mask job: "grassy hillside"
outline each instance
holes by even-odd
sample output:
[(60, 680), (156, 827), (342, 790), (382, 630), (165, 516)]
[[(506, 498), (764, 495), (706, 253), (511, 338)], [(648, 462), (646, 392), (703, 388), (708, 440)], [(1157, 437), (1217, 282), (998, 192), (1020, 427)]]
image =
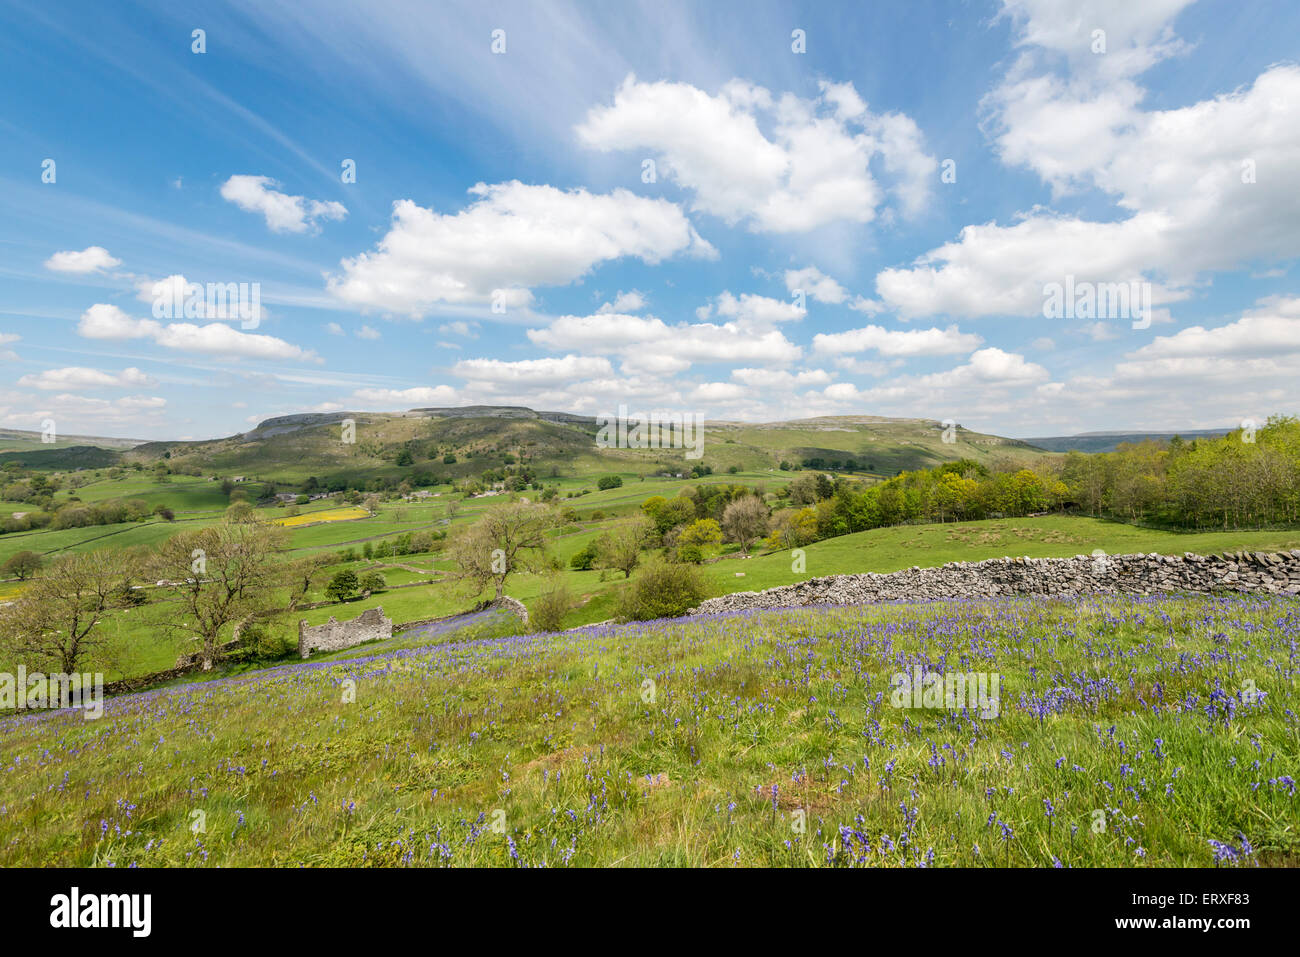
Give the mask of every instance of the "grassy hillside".
[[(66, 711), (0, 721), (0, 864), (103, 866), (639, 866), (1124, 866), (1295, 865), (1300, 848), (1295, 773), (1300, 757), (1293, 645), (1299, 604), (1292, 600), (1237, 597), (1224, 599), (1012, 601), (766, 613), (553, 636), (487, 638), (331, 662), (315, 662), (111, 700), (99, 722)], [(954, 711), (899, 707), (890, 681), (900, 664), (998, 675), (997, 706)], [(1242, 698), (1247, 679), (1267, 695)]]
[[(1048, 454), (1016, 440), (955, 429), (946, 443), (941, 422), (860, 417), (830, 417), (762, 425), (707, 423), (703, 459), (686, 459), (681, 450), (597, 448), (594, 420), (553, 421), (526, 410), (484, 410), (484, 414), (437, 414), (435, 409), (401, 414), (357, 413), (293, 416), (269, 420), (246, 434), (204, 442), (150, 442), (125, 453), (126, 460), (151, 464), (166, 454), (174, 467), (300, 483), (310, 475), (326, 481), (332, 478), (409, 477), (422, 469), (454, 481), (512, 461), (527, 463), (544, 478), (592, 476), (610, 471), (639, 475), (662, 471), (687, 472), (698, 460), (720, 474), (733, 467), (750, 472), (774, 469), (783, 461), (825, 460), (824, 468), (844, 468), (851, 459), (861, 474), (886, 476), (963, 457), (986, 463), (1001, 460), (1031, 463)], [(355, 421), (355, 443), (344, 443), (342, 421), (348, 417)], [(413, 456), (410, 466), (395, 465), (404, 448)], [(456, 462), (443, 461), (449, 453)]]
[(797, 462), (812, 458), (823, 458), (829, 463), (853, 456), (867, 473), (886, 476), (905, 470), (933, 467), (946, 461), (965, 458), (986, 464), (999, 460), (1028, 463), (1042, 459), (1044, 451), (1018, 440), (972, 432), (958, 426), (949, 435), (952, 441), (944, 442), (944, 424), (932, 420), (894, 419), (859, 416), (839, 416), (761, 425), (717, 425), (712, 432), (719, 440), (766, 451), (778, 461), (784, 459)]

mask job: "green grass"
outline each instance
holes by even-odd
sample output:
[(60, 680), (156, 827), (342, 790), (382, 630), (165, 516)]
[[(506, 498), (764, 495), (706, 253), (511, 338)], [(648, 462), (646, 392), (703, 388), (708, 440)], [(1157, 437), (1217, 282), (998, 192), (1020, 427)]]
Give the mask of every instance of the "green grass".
[[(755, 549), (753, 558), (742, 559), (733, 551), (728, 558), (705, 568), (721, 591), (760, 590), (821, 576), (870, 572), (887, 573), (915, 566), (932, 567), (955, 561), (978, 561), (1005, 556), (1070, 557), (1100, 549), (1111, 555), (1138, 553), (1182, 554), (1189, 551), (1207, 555), (1227, 550), (1278, 551), (1300, 547), (1300, 530), (1185, 533), (1143, 528), (1080, 516), (1048, 516), (883, 528), (830, 539), (805, 546), (804, 571), (792, 571), (793, 558), (790, 550), (763, 555)], [(735, 572), (744, 572), (744, 578), (735, 578)]]
[(42, 555), (48, 560), (55, 559), (64, 554), (102, 549), (117, 549), (141, 545), (156, 544), (181, 530), (203, 527), (204, 522), (165, 522), (161, 520), (152, 519), (142, 522), (126, 523), (57, 530), (46, 530), (0, 535), (0, 562), (6, 561), (16, 553), (29, 550)]
[[(778, 612), (555, 636), (458, 642), (265, 671), (111, 701), (98, 722), (68, 712), (0, 722), (0, 864), (108, 866), (510, 866), (514, 865), (679, 866), (1209, 866), (1213, 841), (1250, 841), (1254, 863), (1294, 866), (1300, 853), (1293, 778), (1300, 760), (1295, 641), (1300, 604), (1290, 599), (1165, 597), (946, 603)], [(901, 663), (1000, 675), (997, 715), (894, 707), (890, 681)], [(1241, 700), (1228, 720), (1209, 704), (1216, 687), (1238, 695), (1252, 683), (1267, 697)], [(1041, 715), (1033, 706), (1056, 688), (1072, 690)]]
[(69, 494), (79, 496), (84, 502), (91, 503), (111, 499), (143, 499), (151, 509), (161, 505), (182, 513), (199, 511), (217, 514), (224, 511), (229, 503), (218, 482), (190, 476), (170, 476), (167, 482), (157, 482), (153, 475), (128, 474), (116, 480), (105, 478), (93, 481), (77, 489), (68, 490), (58, 493), (60, 501)]

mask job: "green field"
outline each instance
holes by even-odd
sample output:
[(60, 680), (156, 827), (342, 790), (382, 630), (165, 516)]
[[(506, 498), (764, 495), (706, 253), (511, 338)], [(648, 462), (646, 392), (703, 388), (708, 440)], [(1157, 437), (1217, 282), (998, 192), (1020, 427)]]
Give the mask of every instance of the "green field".
[[(470, 641), (299, 665), (111, 700), (98, 722), (71, 711), (0, 721), (0, 864), (126, 866), (1028, 866), (1033, 867), (1294, 865), (1300, 852), (1295, 776), (1300, 758), (1295, 646), (1300, 603), (1255, 597), (1111, 599), (1027, 600), (778, 612), (515, 639), (469, 634)], [(890, 681), (900, 664), (999, 676), (998, 692), (957, 710), (901, 707)]]
[[(708, 568), (722, 591), (759, 590), (826, 575), (870, 572), (887, 573), (915, 566), (932, 567), (955, 561), (977, 561), (1005, 556), (1070, 557), (1100, 549), (1111, 555), (1157, 552), (1161, 554), (1218, 553), (1226, 550), (1279, 551), (1300, 547), (1300, 530), (1186, 533), (1144, 528), (1078, 516), (1045, 516), (1037, 517), (882, 528), (816, 542), (804, 548), (805, 570), (794, 573), (789, 550), (742, 560), (734, 553)], [(736, 572), (744, 572), (743, 585), (732, 585)]]
[(57, 558), (60, 554), (111, 548), (116, 549), (157, 543), (184, 528), (196, 528), (213, 521), (215, 517), (206, 520), (194, 519), (169, 523), (159, 520), (56, 530), (45, 530), (21, 533), (12, 533), (0, 536), (0, 562), (21, 551), (33, 551), (50, 559)]

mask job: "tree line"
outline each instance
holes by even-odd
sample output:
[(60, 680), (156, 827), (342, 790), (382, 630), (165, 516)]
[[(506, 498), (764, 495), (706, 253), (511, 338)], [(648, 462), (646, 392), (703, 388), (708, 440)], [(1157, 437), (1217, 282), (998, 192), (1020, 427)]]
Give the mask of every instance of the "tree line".
[(768, 548), (796, 547), (826, 538), (892, 525), (1026, 516), (1048, 512), (1074, 513), (1174, 528), (1227, 530), (1300, 524), (1300, 420), (1276, 415), (1257, 430), (1239, 429), (1221, 437), (1124, 443), (1109, 453), (1072, 452), (1031, 467), (993, 468), (965, 459), (922, 470), (909, 471), (875, 485), (822, 474), (803, 474), (786, 489), (790, 506), (774, 513)]

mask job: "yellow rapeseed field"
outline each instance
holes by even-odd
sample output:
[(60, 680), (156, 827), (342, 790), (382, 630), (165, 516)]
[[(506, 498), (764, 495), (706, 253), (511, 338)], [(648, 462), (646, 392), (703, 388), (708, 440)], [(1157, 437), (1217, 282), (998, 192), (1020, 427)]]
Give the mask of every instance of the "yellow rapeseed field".
[(357, 506), (345, 506), (306, 513), (295, 516), (276, 519), (274, 523), (288, 527), (294, 527), (317, 523), (360, 519), (368, 517), (369, 513), (364, 508)]

